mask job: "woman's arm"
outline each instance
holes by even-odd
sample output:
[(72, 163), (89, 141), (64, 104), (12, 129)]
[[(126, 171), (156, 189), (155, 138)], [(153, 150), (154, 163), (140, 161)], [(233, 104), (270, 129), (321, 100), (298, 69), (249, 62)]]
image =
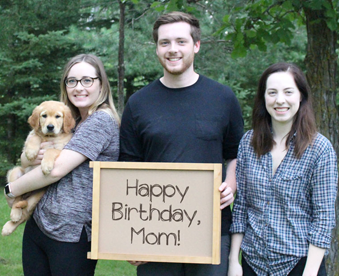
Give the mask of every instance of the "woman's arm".
[(233, 233), (231, 237), (231, 247), (229, 257), (229, 263), (228, 276), (242, 276), (243, 274), (242, 266), (240, 265), (239, 258), (241, 247), (242, 242), (246, 231), (248, 211), (246, 201), (246, 185), (247, 181), (246, 174), (246, 164), (247, 160), (244, 156), (244, 152), (248, 151), (248, 141), (246, 141), (248, 138), (247, 134), (245, 134), (240, 143), (236, 163), (236, 186), (237, 192), (235, 201), (233, 206), (232, 217), (233, 219), (230, 231)]
[(231, 247), (229, 257), (229, 263), (228, 276), (242, 276), (243, 274), (242, 266), (241, 266), (239, 261), (240, 249), (241, 245), (244, 235), (243, 233), (234, 233), (236, 234), (232, 234), (231, 241)]
[(25, 193), (42, 188), (51, 184), (59, 180), (70, 172), (75, 168), (85, 161), (88, 158), (77, 152), (71, 150), (63, 149), (56, 160), (53, 169), (50, 174), (45, 176), (42, 172), (41, 166), (39, 166), (33, 170), (24, 175), (15, 181), (10, 183), (10, 187), (11, 191), (15, 196), (19, 196)]
[(303, 276), (314, 276), (318, 275), (318, 271), (322, 261), (325, 253), (325, 249), (317, 247), (311, 244), (309, 246), (308, 256), (307, 254), (307, 260), (304, 271), (303, 272)]
[(310, 182), (312, 191), (312, 198), (311, 200), (313, 217), (310, 223), (309, 231), (307, 239), (309, 243), (309, 248), (307, 256), (307, 261), (304, 269), (303, 276), (313, 275), (317, 275), (320, 266), (324, 256), (326, 248), (330, 248), (331, 244), (331, 232), (335, 225), (335, 203), (337, 195), (337, 191), (338, 175), (336, 154), (330, 142), (325, 138), (318, 136), (314, 143), (315, 150), (318, 153), (319, 157), (314, 165)]

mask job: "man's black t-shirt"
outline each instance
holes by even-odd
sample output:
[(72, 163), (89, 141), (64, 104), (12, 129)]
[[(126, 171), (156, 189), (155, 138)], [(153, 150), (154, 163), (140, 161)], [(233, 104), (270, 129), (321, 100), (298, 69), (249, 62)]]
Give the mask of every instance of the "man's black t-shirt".
[[(158, 79), (131, 96), (125, 108), (122, 118), (120, 136), (120, 160), (125, 161), (202, 163), (223, 163), (223, 181), (225, 177), (225, 160), (237, 158), (238, 145), (243, 134), (243, 121), (240, 106), (233, 92), (230, 88), (208, 78), (200, 75), (198, 81), (191, 86), (173, 89), (165, 86)], [(231, 223), (231, 212), (229, 206), (222, 211), (222, 234), (227, 234)]]

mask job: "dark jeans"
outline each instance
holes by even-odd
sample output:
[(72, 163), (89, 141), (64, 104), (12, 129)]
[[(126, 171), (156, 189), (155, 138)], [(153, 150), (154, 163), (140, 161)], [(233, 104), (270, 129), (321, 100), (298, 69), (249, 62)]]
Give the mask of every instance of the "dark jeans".
[[(301, 276), (303, 273), (306, 263), (307, 258), (305, 257), (303, 257), (297, 264), (293, 269), (288, 275), (289, 276)], [(244, 258), (242, 258), (242, 262), (243, 274), (245, 276), (258, 276), (248, 264)], [(323, 259), (318, 272), (318, 276), (326, 276), (325, 263), (324, 259)]]
[(81, 235), (80, 241), (76, 243), (65, 242), (61, 242), (51, 239), (41, 232), (33, 218), (31, 218), (27, 221), (24, 232), (22, 256), (24, 275), (27, 276), (90, 276), (94, 275), (94, 272), (97, 261), (93, 260), (87, 259), (87, 252), (89, 252), (91, 248), (91, 244), (87, 240), (87, 235), (84, 228)]
[(228, 258), (230, 246), (230, 235), (226, 235), (221, 237), (221, 264), (219, 265), (204, 264), (164, 263), (159, 263), (151, 262), (138, 266), (137, 271), (137, 276), (179, 276), (210, 276), (227, 275), (228, 265)]

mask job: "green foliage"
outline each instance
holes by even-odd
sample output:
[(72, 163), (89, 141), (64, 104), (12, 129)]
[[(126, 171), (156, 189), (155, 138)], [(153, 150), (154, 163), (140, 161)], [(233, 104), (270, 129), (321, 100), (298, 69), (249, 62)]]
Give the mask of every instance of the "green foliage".
[[(21, 225), (11, 236), (7, 237), (0, 237), (0, 275), (23, 275), (22, 269), (21, 258), (22, 239), (23, 229), (23, 225)], [(1, 230), (5, 223), (9, 218), (10, 211), (3, 193), (2, 193), (0, 197), (0, 226)], [(1, 191), (3, 188), (3, 186), (0, 186)]]
[[(260, 74), (271, 64), (280, 61), (295, 62), (305, 71), (304, 60), (307, 40), (305, 26), (304, 8), (315, 10), (325, 9), (325, 17), (317, 20), (325, 20), (331, 30), (338, 30), (338, 17), (339, 1), (320, 0), (316, 1), (289, 0), (285, 1), (269, 0), (234, 0), (230, 1), (162, 0), (157, 1), (143, 0), (125, 0), (126, 9), (125, 36), (125, 86), (126, 98), (142, 87), (162, 75), (162, 69), (155, 54), (155, 45), (152, 38), (153, 23), (160, 14), (175, 10), (193, 13), (200, 20), (202, 31), (201, 48), (195, 59), (196, 71), (231, 87), (239, 100), (242, 108), (246, 130), (251, 128), (251, 116), (254, 96)], [(95, 0), (78, 1), (74, 0), (3, 0), (0, 4), (0, 19), (2, 23), (0, 46), (0, 141), (0, 180), (4, 183), (5, 172), (17, 162), (25, 139), (30, 129), (27, 120), (34, 106), (45, 100), (58, 99), (60, 77), (61, 71), (68, 58), (83, 52), (96, 54), (103, 60), (114, 94), (117, 86), (118, 45), (119, 39), (119, 1)], [(0, 275), (22, 275), (21, 260), (21, 241), (23, 226), (11, 236), (0, 240)], [(135, 268), (125, 262), (99, 261), (96, 275), (135, 275)], [(9, 211), (2, 196), (0, 203), (0, 226), (8, 219)], [(336, 102), (339, 106), (339, 94)]]
[[(155, 47), (152, 37), (152, 23), (159, 14), (149, 7), (154, 1), (144, 1), (140, 2), (136, 5), (131, 1), (126, 1), (125, 21), (125, 49), (124, 56), (125, 78), (125, 88), (126, 94), (125, 99), (136, 91), (142, 87), (135, 84), (134, 79), (143, 79), (147, 83), (160, 76), (161, 68), (157, 60), (155, 53)], [(84, 8), (89, 12), (88, 16), (93, 20), (84, 27), (83, 25), (72, 26), (67, 37), (83, 48), (86, 53), (93, 53), (99, 56), (103, 62), (110, 81), (115, 100), (117, 101), (118, 57), (119, 29), (119, 8), (118, 3), (111, 3), (107, 6), (107, 1), (104, 5), (94, 11), (89, 7)], [(110, 22), (110, 26), (100, 24), (102, 21)]]
[(272, 0), (272, 1), (261, 0), (259, 1), (252, 1), (243, 7), (238, 7), (234, 10), (238, 11), (223, 18), (223, 24), (216, 34), (223, 37), (226, 32), (226, 38), (232, 41), (234, 45), (232, 56), (234, 58), (246, 56), (248, 49), (252, 49), (255, 47), (262, 51), (267, 51), (267, 43), (283, 43), (290, 45), (298, 22), (299, 14), (295, 12), (295, 8), (290, 1), (285, 1), (281, 2)]
[[(105, 0), (88, 0), (80, 3), (74, 0), (54, 0), (50, 3), (36, 0), (14, 0), (1, 2), (0, 19), (7, 22), (3, 32), (4, 38), (0, 43), (0, 114), (4, 118), (0, 123), (0, 151), (4, 160), (0, 167), (0, 177), (4, 177), (5, 169), (17, 162), (25, 138), (29, 130), (27, 120), (34, 105), (48, 99), (59, 99), (59, 81), (62, 68), (68, 58), (82, 52), (93, 53), (97, 55), (103, 60), (116, 101), (119, 30), (119, 3)], [(156, 18), (162, 13), (174, 10), (179, 10), (192, 13), (200, 19), (202, 30), (201, 48), (195, 59), (195, 67), (198, 72), (230, 86), (241, 99), (246, 125), (250, 126), (250, 109), (259, 73), (271, 63), (282, 60), (298, 62), (303, 59), (304, 31), (299, 28), (297, 21), (293, 22), (283, 19), (282, 26), (265, 21), (269, 16), (263, 9), (260, 1), (252, 2), (253, 11), (249, 10), (247, 1), (211, 1), (207, 2), (176, 0), (148, 1), (132, 1), (124, 1), (126, 6), (125, 17), (125, 99), (142, 87), (162, 75), (162, 69), (155, 54), (155, 45), (152, 38), (152, 26)], [(254, 11), (263, 13), (263, 18), (252, 22), (256, 28), (251, 27), (249, 14), (254, 18)], [(284, 9), (297, 9), (297, 5), (291, 1), (284, 1)], [(286, 29), (292, 29), (294, 34), (298, 31), (298, 39), (294, 39), (285, 34)], [(266, 42), (270, 39), (278, 42), (276, 47)], [(280, 15), (279, 9), (275, 8), (269, 14)], [(290, 46), (283, 46), (282, 42), (290, 42)], [(233, 57), (244, 57), (234, 61)], [(233, 25), (238, 32), (232, 32)]]
[(164, 0), (162, 1), (154, 1), (151, 6), (151, 8), (160, 13), (167, 13), (173, 11), (181, 11), (195, 14), (197, 12), (197, 8), (191, 3), (193, 2), (197, 2), (199, 1), (194, 1), (174, 0)]
[(325, 9), (326, 18), (317, 20), (325, 20), (330, 29), (335, 30), (338, 28), (338, 3), (336, 6), (328, 0), (313, 1), (291, 0), (284, 1), (270, 0), (247, 1), (246, 5), (237, 7), (232, 14), (224, 16), (223, 20), (223, 24), (216, 33), (218, 35), (232, 41), (234, 46), (232, 54), (233, 58), (245, 57), (249, 49), (257, 48), (263, 52), (267, 51), (267, 45), (271, 43), (275, 44), (282, 43), (288, 45), (292, 45), (292, 40), (295, 36), (295, 31), (298, 26), (304, 25), (305, 19), (303, 13), (303, 8), (308, 8), (314, 10)]
[[(281, 61), (293, 62), (297, 64), (305, 71), (304, 61), (307, 38), (303, 8), (326, 9), (324, 20), (332, 30), (338, 30), (338, 17), (339, 1), (320, 0), (316, 1), (289, 0), (285, 1), (271, 0), (233, 0), (229, 1), (169, 0), (152, 1), (148, 0), (124, 0), (125, 6), (125, 99), (142, 87), (163, 74), (155, 53), (155, 46), (152, 36), (153, 23), (160, 14), (175, 10), (192, 13), (200, 20), (202, 31), (201, 49), (195, 58), (195, 68), (197, 72), (231, 87), (239, 100), (242, 108), (246, 130), (251, 128), (251, 116), (254, 96), (260, 75), (270, 64)], [(92, 53), (98, 55), (104, 63), (116, 101), (119, 31), (119, 1), (95, 0), (78, 1), (74, 0), (3, 0), (0, 4), (0, 19), (2, 23), (0, 46), (0, 141), (0, 180), (4, 183), (5, 172), (17, 162), (25, 139), (30, 129), (27, 120), (34, 106), (45, 100), (58, 99), (60, 77), (62, 69), (68, 58), (80, 53)], [(13, 236), (9, 237), (6, 242), (0, 238), (0, 275), (21, 275), (20, 250), (21, 246), (21, 233), (13, 244), (7, 243)], [(123, 262), (100, 261), (95, 275), (135, 275), (135, 268)], [(1, 249), (13, 247), (14, 256), (7, 256)], [(339, 106), (339, 94), (336, 100)]]
[(255, 93), (255, 89), (251, 90), (251, 89), (242, 88), (240, 84), (240, 83), (234, 81), (227, 84), (231, 87), (235, 94), (242, 108), (242, 113), (244, 120), (244, 127), (245, 131), (251, 129), (251, 125), (252, 121), (251, 119), (252, 115), (252, 109), (253, 103), (252, 101), (254, 97)]
[(0, 43), (0, 112), (2, 119), (0, 123), (0, 150), (3, 162), (0, 166), (0, 180), (4, 177), (8, 166), (16, 163), (29, 130), (27, 119), (33, 107), (45, 99), (59, 99), (59, 86), (61, 70), (68, 58), (77, 52), (82, 48), (66, 37), (70, 25), (77, 22), (80, 18), (79, 10), (74, 8), (79, 2), (74, 0), (59, 0), (49, 1), (27, 0), (13, 0), (11, 1), (2, 1), (0, 5), (0, 21), (5, 22)]
[(16, 101), (14, 101), (4, 104), (0, 104), (0, 116), (3, 117), (9, 114), (13, 114), (17, 116), (18, 119), (23, 120), (27, 120), (30, 115), (31, 115), (34, 108), (42, 102), (48, 100), (56, 100), (58, 99), (54, 96), (49, 96), (45, 95), (47, 96), (43, 96), (31, 98), (21, 98)]

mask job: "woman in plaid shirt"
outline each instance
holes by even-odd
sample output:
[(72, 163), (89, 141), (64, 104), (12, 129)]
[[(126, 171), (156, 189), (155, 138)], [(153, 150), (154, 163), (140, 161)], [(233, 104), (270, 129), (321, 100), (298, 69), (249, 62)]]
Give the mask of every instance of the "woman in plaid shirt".
[[(239, 147), (236, 173), (237, 179), (237, 194), (233, 211), (233, 223), (229, 231), (233, 232), (228, 276), (243, 275), (247, 276), (256, 275), (284, 276), (289, 275), (326, 275), (323, 257), (331, 242), (331, 232), (335, 224), (335, 205), (338, 177), (336, 154), (330, 142), (316, 131), (315, 119), (312, 108), (310, 88), (302, 71), (295, 64), (278, 63), (267, 68), (260, 79), (253, 111), (253, 128), (244, 135)], [(239, 263), (240, 248), (242, 252), (242, 267)]]

